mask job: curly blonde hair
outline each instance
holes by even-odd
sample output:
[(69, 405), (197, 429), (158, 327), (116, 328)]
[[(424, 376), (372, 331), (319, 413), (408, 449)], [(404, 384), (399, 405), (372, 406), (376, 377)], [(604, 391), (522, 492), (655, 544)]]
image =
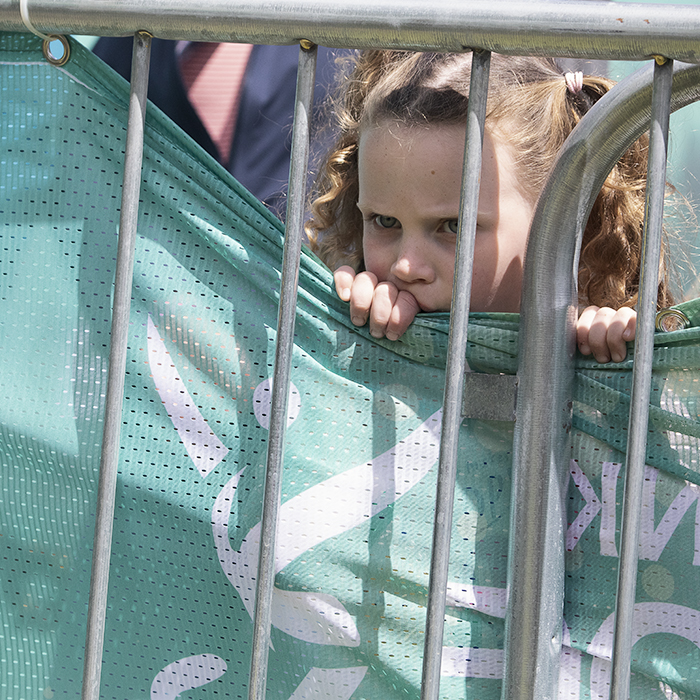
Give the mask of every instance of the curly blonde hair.
[[(362, 219), (356, 205), (358, 197), (358, 145), (361, 130), (387, 119), (405, 124), (465, 124), (472, 54), (444, 54), (381, 50), (368, 50), (358, 55), (336, 104), (337, 141), (322, 163), (316, 183), (307, 230), (311, 247), (332, 270), (343, 264), (362, 269)], [(535, 202), (565, 140), (589, 108), (613, 86), (613, 81), (601, 77), (585, 75), (581, 91), (574, 93), (568, 89), (562, 72), (553, 59), (533, 57), (511, 57), (493, 54), (491, 63), (486, 123), (512, 146), (523, 192)], [(621, 307), (635, 305), (638, 294), (646, 178), (648, 139), (643, 136), (626, 152), (608, 176), (594, 204), (584, 234), (579, 267), (579, 300), (582, 305)], [(664, 249), (658, 296), (659, 308), (672, 304)]]

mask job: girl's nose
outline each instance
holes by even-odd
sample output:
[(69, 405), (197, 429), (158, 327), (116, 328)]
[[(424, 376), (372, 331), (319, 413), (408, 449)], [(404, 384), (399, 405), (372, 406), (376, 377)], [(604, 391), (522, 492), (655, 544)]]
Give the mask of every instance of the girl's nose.
[(417, 282), (429, 283), (435, 280), (435, 270), (426, 257), (425, 252), (414, 246), (402, 246), (392, 267), (391, 273), (398, 279), (404, 282), (410, 283)]

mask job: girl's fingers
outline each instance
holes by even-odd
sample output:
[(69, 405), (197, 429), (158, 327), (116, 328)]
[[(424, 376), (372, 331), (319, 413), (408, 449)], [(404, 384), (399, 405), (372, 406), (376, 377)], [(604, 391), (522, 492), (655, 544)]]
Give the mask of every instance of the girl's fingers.
[(399, 291), (392, 283), (380, 283), (376, 287), (370, 315), (370, 333), (375, 337), (380, 338), (385, 336), (390, 340), (396, 340), (404, 334), (420, 309), (417, 302), (411, 293), (404, 291)]
[(636, 327), (636, 311), (627, 307), (623, 307), (616, 312), (610, 320), (607, 330), (606, 344), (611, 357), (614, 362), (622, 362), (625, 358), (627, 354), (627, 341), (634, 339)]
[(386, 282), (381, 282), (375, 286), (369, 319), (369, 327), (370, 333), (373, 337), (380, 338), (385, 336), (387, 327), (389, 323), (395, 303), (400, 293), (394, 284)]
[(613, 309), (607, 307), (603, 307), (598, 310), (590, 326), (588, 337), (588, 342), (592, 354), (599, 363), (605, 363), (610, 362), (611, 358), (610, 351), (608, 344), (608, 331), (615, 313)]
[(599, 309), (597, 306), (589, 306), (580, 314), (577, 324), (577, 342), (580, 352), (584, 355), (590, 355), (592, 351), (590, 346), (589, 339), (590, 327)]
[(340, 299), (350, 302), (350, 315), (353, 325), (362, 326), (369, 320), (369, 329), (372, 336), (378, 338), (386, 337), (391, 340), (396, 340), (404, 333), (420, 309), (413, 295), (405, 291), (399, 291), (395, 285), (390, 282), (379, 283), (375, 274), (369, 272), (355, 273), (354, 269), (348, 266), (340, 266), (334, 273), (334, 280), (336, 291)]
[[(636, 331), (637, 311), (627, 308), (624, 311), (628, 312), (627, 317), (622, 335), (624, 341), (629, 342), (634, 340), (636, 336)], [(623, 309), (619, 310), (623, 311)]]
[(405, 291), (400, 291), (395, 301), (389, 321), (386, 328), (386, 337), (390, 340), (397, 340), (400, 336), (404, 334), (420, 309), (415, 297), (409, 292)]
[(375, 290), (377, 286), (377, 278), (373, 273), (367, 272), (363, 272), (356, 275), (352, 284), (350, 300), (350, 313), (352, 324), (359, 326), (363, 326), (367, 321), (371, 309), (373, 309)]
[(344, 301), (350, 301), (352, 288), (356, 274), (354, 269), (349, 266), (342, 266), (334, 271), (334, 279), (336, 291), (340, 299)]
[(617, 311), (607, 307), (600, 308), (592, 306), (584, 310), (579, 319), (577, 326), (577, 340), (581, 353), (585, 355), (592, 354), (599, 363), (606, 363), (611, 361), (620, 362), (625, 359), (627, 352), (626, 343), (634, 339), (636, 328), (636, 312), (626, 306)]

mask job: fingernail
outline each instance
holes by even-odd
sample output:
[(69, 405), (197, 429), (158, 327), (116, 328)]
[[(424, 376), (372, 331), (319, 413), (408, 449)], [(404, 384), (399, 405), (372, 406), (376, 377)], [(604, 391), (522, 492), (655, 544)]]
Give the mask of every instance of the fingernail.
[(370, 330), (370, 334), (375, 338), (377, 338), (379, 339), (383, 337), (383, 333), (380, 331), (374, 330)]
[(360, 326), (364, 325), (365, 321), (364, 317), (353, 316), (352, 315), (351, 320), (354, 325)]
[(625, 340), (629, 340), (631, 339), (633, 335), (631, 330), (630, 329), (626, 329), (623, 333), (623, 337)]
[(398, 339), (399, 335), (393, 332), (389, 332), (386, 334), (386, 338), (389, 340), (394, 341)]

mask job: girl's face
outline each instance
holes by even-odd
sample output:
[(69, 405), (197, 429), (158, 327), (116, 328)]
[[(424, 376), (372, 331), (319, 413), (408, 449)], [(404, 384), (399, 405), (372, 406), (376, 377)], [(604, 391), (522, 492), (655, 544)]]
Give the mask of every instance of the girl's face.
[[(363, 256), (366, 270), (375, 274), (379, 281), (388, 281), (412, 294), (423, 311), (449, 311), (451, 304), (465, 134), (464, 125), (405, 126), (390, 121), (362, 130), (359, 146), (359, 192), (358, 205), (363, 217)], [(510, 145), (487, 130), (485, 135), (478, 211), (471, 299), (471, 311), (518, 312), (520, 304), (522, 269), (529, 229), (535, 204), (522, 193), (515, 176), (515, 165)]]

